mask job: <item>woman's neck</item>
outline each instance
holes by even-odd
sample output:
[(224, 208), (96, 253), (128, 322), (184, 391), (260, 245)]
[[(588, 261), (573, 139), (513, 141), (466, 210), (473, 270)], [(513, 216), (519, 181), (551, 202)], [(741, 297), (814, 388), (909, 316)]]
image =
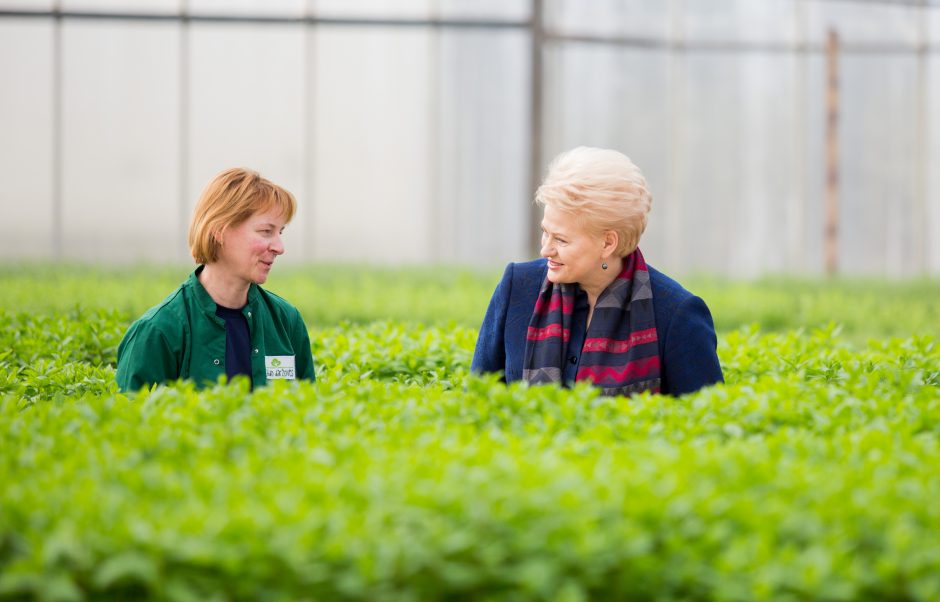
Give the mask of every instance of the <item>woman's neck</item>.
[(599, 269), (596, 278), (590, 281), (582, 282), (579, 283), (580, 287), (584, 290), (588, 297), (589, 307), (592, 312), (600, 294), (614, 281), (623, 269), (623, 259), (619, 257), (613, 257), (607, 260), (608, 269), (603, 271)]
[(247, 295), (250, 284), (242, 279), (230, 276), (216, 264), (206, 264), (198, 276), (199, 281), (216, 303), (221, 306), (236, 309), (243, 307), (247, 302)]

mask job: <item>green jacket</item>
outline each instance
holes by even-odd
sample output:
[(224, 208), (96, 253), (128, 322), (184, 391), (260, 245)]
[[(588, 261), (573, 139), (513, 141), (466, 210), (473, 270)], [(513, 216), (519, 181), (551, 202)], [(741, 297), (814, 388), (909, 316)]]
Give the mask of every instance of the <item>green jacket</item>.
[[(216, 304), (198, 280), (200, 265), (176, 291), (133, 323), (125, 335), (118, 349), (116, 380), (121, 391), (135, 391), (145, 385), (160, 384), (179, 379), (190, 379), (200, 386), (212, 385), (225, 373), (226, 334), (224, 320), (216, 315)], [(299, 379), (316, 380), (308, 332), (299, 311), (281, 298), (251, 283), (243, 313), (247, 320), (252, 344), (252, 381), (255, 386), (264, 384), (270, 379)]]

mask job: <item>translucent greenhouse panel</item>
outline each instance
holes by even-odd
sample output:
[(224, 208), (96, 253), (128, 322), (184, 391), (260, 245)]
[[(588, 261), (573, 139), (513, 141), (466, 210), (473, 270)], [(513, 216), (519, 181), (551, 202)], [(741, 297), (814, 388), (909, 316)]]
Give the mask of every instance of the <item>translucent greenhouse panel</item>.
[(393, 30), (335, 27), (318, 32), (314, 52), (317, 94), (314, 103), (316, 142), (313, 157), (313, 197), (315, 205), (311, 230), (314, 255), (317, 259), (352, 260), (385, 263), (426, 261), (432, 258), (431, 171), (435, 162), (431, 142), (431, 75), (429, 58), (433, 49), (427, 30)]
[(804, 224), (802, 235), (803, 249), (797, 256), (801, 261), (792, 266), (792, 271), (798, 273), (822, 273), (824, 269), (824, 224), (827, 170), (826, 151), (826, 128), (827, 116), (825, 108), (826, 82), (826, 57), (814, 52), (805, 57), (806, 76), (803, 100), (806, 134), (803, 140), (805, 162), (804, 166), (806, 184)]
[(309, 2), (305, 0), (181, 0), (187, 5), (189, 12), (194, 14), (221, 15), (266, 16), (283, 17), (299, 17), (305, 14)]
[(515, 31), (449, 31), (440, 36), (440, 51), (431, 55), (441, 57), (436, 67), (440, 85), (435, 103), (439, 108), (431, 126), (437, 130), (432, 138), (434, 162), (432, 166), (435, 189), (432, 209), (435, 259), (481, 265), (495, 265), (528, 258), (532, 253), (529, 243), (532, 230), (537, 227), (532, 221), (528, 163), (529, 141), (529, 93), (528, 34)]
[(226, 168), (240, 166), (251, 168), (291, 191), (299, 199), (298, 215), (285, 231), (286, 261), (294, 261), (306, 258), (306, 225), (313, 210), (311, 192), (305, 187), (306, 117), (304, 101), (304, 31), (289, 25), (271, 25), (260, 27), (244, 24), (223, 24), (201, 23), (192, 25), (191, 40), (189, 141), (190, 165), (186, 199), (188, 214), (205, 185), (213, 175)]
[(436, 13), (447, 18), (480, 19), (515, 20), (523, 20), (529, 18), (532, 4), (531, 0), (434, 0), (432, 7)]
[(697, 1), (676, 2), (677, 21), (682, 25), (681, 37), (691, 43), (723, 43), (744, 42), (762, 44), (786, 44), (793, 41), (796, 4), (793, 0), (761, 0), (757, 3), (753, 0), (695, 0)]
[(16, 10), (39, 11), (45, 11), (52, 10), (55, 4), (55, 0), (0, 0), (0, 10)]
[(422, 19), (427, 18), (436, 12), (437, 0), (314, 0), (314, 9), (317, 16), (341, 18), (400, 18)]
[(129, 23), (117, 29), (104, 22), (66, 22), (63, 27), (63, 143), (62, 147), (63, 247), (64, 257), (117, 262), (140, 260), (179, 260), (181, 218), (179, 203), (178, 63), (179, 33), (174, 23)]
[(639, 0), (628, 2), (621, 0), (597, 0), (590, 2), (579, 0), (545, 0), (545, 15), (546, 25), (550, 30), (566, 34), (617, 35), (629, 35), (643, 38), (664, 39), (669, 36), (672, 25), (669, 3), (661, 0)]
[(689, 55), (687, 63), (687, 90), (684, 111), (676, 117), (684, 120), (683, 144), (678, 158), (682, 167), (678, 178), (680, 189), (674, 200), (681, 203), (682, 213), (677, 223), (670, 223), (670, 232), (679, 248), (682, 271), (721, 272), (733, 260), (734, 244), (739, 241), (741, 181), (740, 168), (744, 158), (740, 142), (744, 125), (740, 109), (744, 100), (738, 81), (740, 70), (739, 58), (734, 54), (708, 53)]
[(799, 107), (795, 106), (795, 58), (792, 54), (751, 52), (739, 56), (740, 105), (729, 105), (725, 110), (738, 112), (740, 121), (738, 145), (740, 162), (731, 168), (739, 180), (739, 189), (731, 211), (723, 221), (726, 240), (735, 242), (726, 250), (728, 271), (738, 277), (752, 277), (764, 272), (782, 273), (789, 267), (788, 262), (793, 253), (789, 247), (795, 225), (790, 221), (799, 218), (803, 211), (802, 185), (799, 167), (804, 158), (796, 149), (801, 128)]
[[(737, 0), (699, 0), (695, 1), (674, 3), (679, 14), (678, 19), (681, 24), (681, 37), (686, 40), (693, 41), (720, 41), (724, 42), (734, 40), (738, 37), (739, 20), (741, 16)], [(762, 10), (766, 2), (759, 2)]]
[(913, 261), (912, 246), (915, 211), (916, 178), (915, 145), (917, 125), (916, 99), (910, 92), (916, 89), (916, 66), (912, 56), (861, 56), (842, 57), (840, 143), (842, 176), (840, 182), (840, 265), (845, 273), (863, 273), (873, 271), (901, 275), (909, 273)]
[[(751, 0), (738, 0), (733, 38), (748, 43), (786, 45), (799, 41), (800, 33), (799, 21), (802, 17), (801, 0), (762, 0), (758, 3)], [(690, 6), (699, 4), (691, 1)], [(695, 23), (693, 18), (689, 24)]]
[[(928, 122), (927, 138), (926, 177), (924, 196), (926, 222), (924, 226), (925, 248), (925, 268), (934, 274), (940, 274), (940, 169), (932, 169), (928, 166), (940, 165), (940, 117), (935, 113), (931, 113)], [(933, 107), (940, 106), (940, 60), (935, 53), (928, 63), (928, 80), (930, 84), (927, 92), (926, 107)]]
[(906, 5), (883, 2), (868, 2), (828, 0), (824, 2), (811, 2), (807, 4), (807, 36), (810, 43), (819, 46), (825, 45), (827, 33), (830, 29), (836, 30), (844, 43), (889, 44), (913, 44), (917, 38), (917, 21), (922, 16), (919, 8)]
[(0, 100), (0, 169), (0, 181), (4, 182), (0, 196), (0, 256), (19, 258), (45, 258), (53, 255), (53, 200), (54, 188), (53, 159), (53, 127), (55, 106), (53, 96), (53, 27), (49, 22), (30, 20), (9, 19), (0, 22), (0, 81), (4, 82)]
[(60, 0), (61, 10), (70, 11), (79, 11), (113, 13), (147, 13), (170, 14), (178, 13), (184, 0), (136, 0), (132, 1), (124, 0)]

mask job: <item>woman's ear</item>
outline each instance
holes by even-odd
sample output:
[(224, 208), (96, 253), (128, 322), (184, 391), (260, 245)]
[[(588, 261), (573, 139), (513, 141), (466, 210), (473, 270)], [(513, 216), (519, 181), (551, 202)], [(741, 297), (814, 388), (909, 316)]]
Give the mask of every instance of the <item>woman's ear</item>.
[(606, 230), (604, 234), (602, 252), (602, 256), (606, 258), (610, 257), (616, 250), (619, 244), (619, 234), (613, 230)]

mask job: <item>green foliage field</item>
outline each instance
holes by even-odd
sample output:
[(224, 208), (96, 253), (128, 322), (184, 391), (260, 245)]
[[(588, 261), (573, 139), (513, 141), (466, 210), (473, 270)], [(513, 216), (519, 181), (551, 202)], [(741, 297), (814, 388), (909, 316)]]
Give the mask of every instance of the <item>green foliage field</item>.
[[(868, 337), (929, 335), (940, 338), (940, 280), (889, 281), (873, 278), (830, 281), (788, 278), (766, 279), (754, 282), (702, 277), (681, 278), (683, 284), (708, 302), (720, 333), (758, 324), (763, 332), (818, 328), (837, 322), (844, 337), (863, 342)], [(478, 329), (485, 308), (502, 272), (500, 267), (480, 270), (433, 267), (390, 268), (326, 265), (297, 266), (284, 264), (273, 271), (266, 287), (296, 304), (310, 327), (332, 326), (344, 321), (356, 324), (390, 320), (442, 326), (452, 323)], [(37, 313), (64, 312), (75, 308), (115, 310), (130, 316), (140, 315), (176, 288), (188, 275), (190, 266), (101, 268), (82, 266), (53, 266), (43, 264), (0, 267), (0, 307)]]
[(249, 393), (242, 382), (197, 392), (186, 383), (127, 397), (113, 383), (115, 349), (129, 322), (185, 278), (185, 270), (134, 271), (34, 266), (0, 273), (0, 484), (0, 600), (596, 600), (940, 600), (940, 315), (940, 284), (933, 282), (688, 282), (710, 305), (719, 327), (719, 352), (727, 383), (680, 399), (647, 395), (627, 399), (599, 397), (592, 389), (512, 386), (468, 374), (479, 321), (499, 274), (437, 269), (290, 268), (269, 286), (300, 306), (310, 327), (319, 376), (317, 384), (279, 384)]

